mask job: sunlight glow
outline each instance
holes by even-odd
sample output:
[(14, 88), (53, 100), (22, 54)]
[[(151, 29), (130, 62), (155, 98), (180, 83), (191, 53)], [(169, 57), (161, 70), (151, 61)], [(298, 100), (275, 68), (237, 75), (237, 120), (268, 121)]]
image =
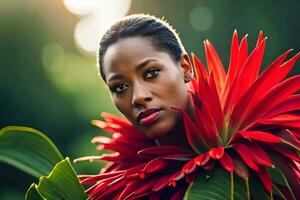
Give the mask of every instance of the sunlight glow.
[(102, 1), (100, 0), (63, 0), (65, 7), (71, 12), (78, 15), (86, 15), (93, 11), (93, 9), (96, 9), (100, 5)]
[(126, 15), (129, 9), (131, 4), (131, 0), (83, 0), (64, 0), (64, 4), (67, 9), (74, 14), (81, 15), (82, 19), (78, 23), (75, 28), (74, 34), (74, 38), (77, 45), (79, 47), (86, 52), (90, 53), (94, 53), (97, 51), (98, 45), (99, 40), (103, 34), (109, 27), (113, 23), (117, 20)]

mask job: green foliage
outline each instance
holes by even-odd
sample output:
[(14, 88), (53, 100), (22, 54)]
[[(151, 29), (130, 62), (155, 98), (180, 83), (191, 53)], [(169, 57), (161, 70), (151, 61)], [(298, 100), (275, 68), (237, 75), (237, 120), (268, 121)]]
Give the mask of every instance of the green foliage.
[(49, 138), (39, 131), (28, 127), (13, 126), (9, 126), (0, 130), (0, 161), (2, 161), (12, 165), (36, 177), (39, 177), (44, 175), (48, 175), (57, 162), (61, 161), (63, 158), (59, 151)]
[(37, 185), (33, 183), (28, 190), (25, 197), (26, 200), (28, 199), (29, 200), (29, 199), (34, 200), (45, 200), (45, 199), (38, 190)]
[[(231, 199), (231, 182), (230, 173), (220, 168), (215, 168), (212, 173), (208, 175), (202, 172), (193, 183), (189, 187), (185, 195), (184, 200), (201, 200), (222, 199), (226, 200)], [(233, 191), (234, 199), (247, 199), (246, 183), (239, 178), (234, 176), (234, 184)]]
[[(47, 136), (40, 132), (32, 128), (15, 126), (9, 126), (0, 130), (0, 160), (16, 167), (36, 177), (40, 177), (38, 185), (34, 184), (31, 185), (26, 194), (26, 200), (32, 200), (41, 199), (54, 200), (58, 199), (73, 200), (86, 199), (87, 197), (82, 186), (80, 184), (76, 174), (68, 158), (63, 160), (63, 157), (57, 148)], [(49, 176), (45, 176), (49, 174)]]
[(263, 188), (264, 187), (253, 179), (250, 180), (250, 191), (248, 191), (247, 186), (247, 181), (244, 180), (237, 176), (231, 177), (231, 174), (221, 168), (216, 168), (209, 174), (201, 173), (193, 183), (189, 187), (185, 195), (184, 200), (210, 200), (215, 199), (226, 200), (230, 199), (241, 200), (248, 199), (249, 194), (253, 199), (270, 199), (270, 197)]
[(76, 176), (76, 174), (70, 163), (69, 158), (66, 159), (58, 163), (48, 177), (42, 176), (38, 185), (32, 184), (26, 194), (26, 200), (33, 200), (40, 199), (55, 200), (59, 199), (70, 200), (77, 200), (86, 199), (87, 197), (82, 186), (80, 184)]

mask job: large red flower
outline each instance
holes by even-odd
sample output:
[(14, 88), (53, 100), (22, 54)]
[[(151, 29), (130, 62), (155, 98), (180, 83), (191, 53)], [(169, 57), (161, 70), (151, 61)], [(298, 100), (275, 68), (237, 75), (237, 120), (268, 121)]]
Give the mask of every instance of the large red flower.
[[(190, 92), (195, 109), (196, 119), (192, 120), (188, 114), (177, 108), (173, 108), (182, 113), (188, 142), (194, 151), (187, 150), (176, 146), (156, 146), (154, 141), (148, 139), (138, 131), (125, 119), (106, 113), (101, 114), (105, 121), (94, 120), (93, 124), (111, 133), (113, 138), (101, 136), (94, 137), (92, 143), (99, 143), (99, 149), (112, 150), (116, 153), (99, 156), (82, 158), (77, 160), (103, 160), (109, 162), (99, 175), (80, 175), (81, 184), (93, 184), (87, 191), (90, 199), (182, 199), (188, 185), (196, 178), (199, 173), (211, 172), (216, 167), (221, 167), (231, 173), (232, 179), (234, 173), (245, 180), (247, 185), (248, 198), (251, 198), (249, 187), (249, 179), (258, 177), (272, 198), (274, 188), (281, 193), (287, 199), (300, 199), (299, 139), (300, 133), (300, 95), (296, 93), (300, 88), (300, 75), (286, 78), (300, 55), (300, 53), (285, 61), (291, 50), (287, 51), (279, 57), (262, 72), (260, 72), (266, 40), (260, 32), (255, 49), (248, 55), (247, 35), (239, 42), (236, 30), (232, 39), (229, 68), (227, 74), (216, 51), (209, 41), (204, 41), (207, 64), (207, 70), (196, 56), (192, 55), (196, 78), (190, 82)], [(269, 168), (275, 168), (282, 172), (290, 188), (273, 181), (269, 172)]]

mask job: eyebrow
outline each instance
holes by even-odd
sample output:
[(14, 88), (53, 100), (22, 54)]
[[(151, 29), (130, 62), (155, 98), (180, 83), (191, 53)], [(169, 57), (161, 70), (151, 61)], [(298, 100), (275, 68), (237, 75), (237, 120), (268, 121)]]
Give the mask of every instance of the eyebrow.
[[(153, 61), (157, 61), (157, 59), (149, 58), (151, 59), (148, 59), (141, 63), (136, 66), (135, 67), (136, 71), (139, 71), (150, 62)], [(124, 76), (121, 76), (123, 75), (117, 74), (112, 76), (107, 80), (110, 81), (120, 79)]]
[(147, 59), (147, 60), (139, 64), (135, 67), (137, 72), (138, 71), (140, 70), (150, 62), (153, 61), (157, 61), (157, 59)]

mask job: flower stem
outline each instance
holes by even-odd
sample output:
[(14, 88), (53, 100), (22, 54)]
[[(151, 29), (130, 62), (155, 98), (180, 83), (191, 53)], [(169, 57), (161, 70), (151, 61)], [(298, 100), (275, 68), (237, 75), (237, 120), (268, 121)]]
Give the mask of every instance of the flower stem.
[(273, 200), (273, 194), (274, 193), (270, 192), (270, 199)]
[(247, 177), (245, 181), (246, 181), (246, 187), (247, 195), (247, 199), (250, 200), (250, 193), (249, 182), (249, 178)]
[(231, 186), (230, 193), (230, 199), (233, 200), (234, 200), (234, 183), (233, 176), (233, 172), (231, 172), (230, 175), (230, 181), (231, 179), (230, 186)]

